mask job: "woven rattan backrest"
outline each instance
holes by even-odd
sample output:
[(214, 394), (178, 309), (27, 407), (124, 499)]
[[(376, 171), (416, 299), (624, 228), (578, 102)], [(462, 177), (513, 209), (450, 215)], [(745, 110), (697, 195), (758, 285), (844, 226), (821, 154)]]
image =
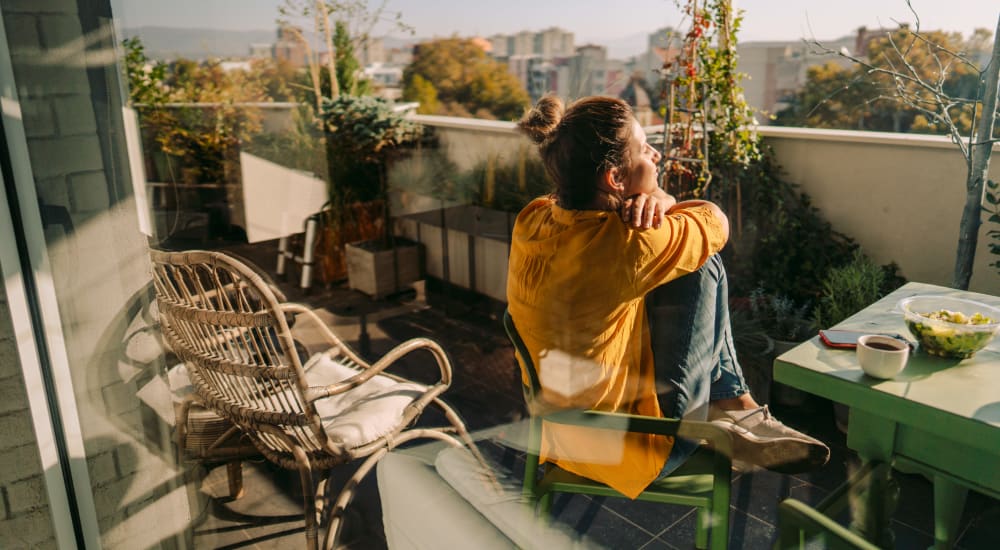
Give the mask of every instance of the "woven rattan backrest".
[(325, 446), (326, 440), (314, 408), (303, 399), (304, 375), (287, 322), (272, 291), (256, 272), (241, 262), (222, 253), (204, 251), (166, 252), (150, 251), (162, 333), (168, 345), (186, 365), (196, 390), (206, 404), (235, 423), (258, 443), (273, 451), (290, 452), (289, 443), (278, 432), (294, 439), (309, 452)]

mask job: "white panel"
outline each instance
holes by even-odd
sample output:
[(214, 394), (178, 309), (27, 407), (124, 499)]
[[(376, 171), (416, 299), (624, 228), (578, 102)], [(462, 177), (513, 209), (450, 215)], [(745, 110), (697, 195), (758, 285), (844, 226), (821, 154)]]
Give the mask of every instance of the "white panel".
[(326, 181), (246, 153), (240, 153), (240, 159), (245, 211), (247, 238), (250, 243), (274, 239), (304, 231), (305, 219), (320, 210), (328, 199)]

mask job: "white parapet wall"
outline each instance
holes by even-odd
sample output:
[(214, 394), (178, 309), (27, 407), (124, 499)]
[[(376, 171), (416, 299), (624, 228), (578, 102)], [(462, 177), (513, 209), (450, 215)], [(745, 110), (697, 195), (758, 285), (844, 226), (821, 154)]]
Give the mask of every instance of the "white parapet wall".
[[(787, 180), (797, 184), (812, 197), (816, 206), (837, 230), (855, 239), (866, 253), (879, 263), (896, 262), (908, 280), (949, 286), (953, 275), (960, 220), (965, 199), (966, 164), (957, 146), (944, 137), (890, 133), (767, 127), (759, 130), (773, 150)], [(985, 222), (980, 232), (971, 290), (1000, 296), (1000, 272), (989, 264), (1000, 259), (989, 253), (986, 231), (1000, 228)], [(991, 180), (1000, 181), (1000, 147), (996, 147), (990, 173)]]
[[(760, 127), (759, 132), (774, 150), (785, 180), (799, 185), (836, 230), (854, 239), (878, 263), (896, 262), (908, 280), (944, 285), (951, 284), (957, 246), (959, 224), (965, 199), (966, 164), (958, 148), (945, 137), (924, 135), (776, 127)], [(437, 129), (450, 158), (460, 167), (467, 167), (489, 155), (512, 155), (527, 142), (517, 131), (513, 123), (433, 116), (414, 116), (415, 120)], [(1000, 272), (988, 264), (1000, 260), (989, 252), (987, 230), (1000, 228), (984, 222), (980, 232), (971, 290), (1000, 296)], [(1000, 181), (1000, 148), (998, 144), (989, 174), (993, 180)]]

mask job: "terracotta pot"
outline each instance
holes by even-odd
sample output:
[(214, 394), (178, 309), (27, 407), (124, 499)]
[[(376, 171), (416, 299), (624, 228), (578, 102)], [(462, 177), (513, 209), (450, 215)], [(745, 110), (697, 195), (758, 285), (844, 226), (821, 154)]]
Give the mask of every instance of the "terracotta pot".
[[(317, 277), (322, 284), (328, 284), (345, 279), (348, 275), (347, 264), (345, 256), (345, 247), (346, 243), (377, 239), (382, 236), (384, 223), (382, 219), (383, 201), (370, 201), (350, 204), (344, 214), (325, 210), (315, 247), (315, 255), (317, 266)], [(335, 216), (341, 217), (338, 222)]]

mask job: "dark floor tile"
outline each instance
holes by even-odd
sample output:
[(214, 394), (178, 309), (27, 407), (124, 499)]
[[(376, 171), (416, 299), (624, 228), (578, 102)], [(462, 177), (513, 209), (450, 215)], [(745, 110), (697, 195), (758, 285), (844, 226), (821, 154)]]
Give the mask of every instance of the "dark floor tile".
[(965, 515), (971, 515), (969, 523), (957, 542), (958, 546), (965, 550), (983, 550), (997, 548), (1000, 544), (1000, 501), (976, 494), (970, 496)]
[(561, 494), (554, 497), (552, 509), (552, 518), (568, 526), (578, 533), (587, 537), (597, 544), (609, 548), (639, 548), (651, 541), (654, 535), (604, 506), (605, 499), (601, 497), (592, 498), (585, 495)]
[(921, 549), (928, 548), (933, 545), (934, 540), (932, 535), (895, 520), (892, 520), (891, 527), (895, 536), (895, 548), (902, 550), (911, 549)]
[(734, 481), (730, 504), (737, 510), (751, 515), (773, 526), (776, 521), (778, 503), (786, 498), (792, 497), (814, 506), (829, 494), (827, 490), (794, 477), (765, 470), (757, 470), (751, 473), (745, 473)]
[(663, 540), (658, 537), (655, 537), (637, 550), (681, 550), (681, 548), (674, 546)]
[(916, 530), (931, 534), (934, 532), (933, 521), (934, 513), (933, 486), (924, 476), (913, 474), (904, 474), (894, 470), (893, 477), (899, 486), (899, 498), (893, 518)]
[(857, 470), (860, 466), (860, 460), (854, 452), (846, 448), (835, 445), (830, 445), (831, 455), (827, 464), (820, 468), (812, 471), (793, 475), (803, 482), (820, 487), (829, 492), (840, 486), (848, 477), (849, 473)]
[[(774, 526), (747, 514), (731, 508), (730, 513), (729, 548), (754, 550), (769, 548), (776, 535)], [(656, 536), (675, 548), (693, 548), (695, 543), (696, 525), (695, 515), (691, 514), (664, 532)]]
[(734, 514), (730, 531), (730, 548), (757, 549), (763, 549), (770, 548), (776, 536), (777, 531), (774, 526), (759, 519), (745, 514)]
[[(922, 475), (894, 472), (894, 477), (900, 485), (900, 496), (894, 519), (914, 529), (932, 536), (934, 532), (934, 513), (933, 484)], [(976, 523), (980, 529), (987, 528), (996, 542), (991, 547), (1000, 547), (1000, 502), (984, 495), (970, 491), (964, 507), (959, 529), (960, 533), (967, 531)], [(980, 518), (985, 517), (989, 518), (994, 513), (993, 519), (983, 523)]]
[(688, 515), (696, 513), (693, 507), (637, 501), (626, 499), (614, 499), (610, 498), (603, 502), (605, 506), (651, 533), (659, 533), (665, 531)]

